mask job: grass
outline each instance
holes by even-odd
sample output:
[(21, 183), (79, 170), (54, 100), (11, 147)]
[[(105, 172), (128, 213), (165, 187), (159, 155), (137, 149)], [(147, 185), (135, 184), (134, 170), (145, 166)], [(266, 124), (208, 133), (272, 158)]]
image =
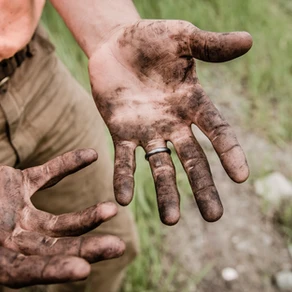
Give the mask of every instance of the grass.
[(285, 234), (288, 241), (288, 244), (291, 245), (292, 243), (292, 202), (288, 200), (284, 200), (278, 209), (275, 215), (275, 219), (277, 224), (279, 224), (280, 228), (284, 234)]
[[(178, 19), (186, 19), (202, 29), (216, 31), (246, 30), (253, 36), (254, 42), (252, 50), (242, 59), (213, 67), (226, 75), (226, 81), (240, 82), (248, 98), (246, 101), (248, 105), (246, 115), (246, 124), (261, 130), (274, 141), (292, 139), (292, 120), (289, 116), (292, 110), (291, 94), (292, 90), (292, 60), (291, 56), (292, 46), (292, 35), (289, 29), (289, 24), (291, 24), (292, 6), (289, 0), (278, 0), (256, 1), (248, 0), (244, 1), (224, 0), (220, 1), (214, 0), (203, 1), (193, 0), (178, 1), (170, 0), (136, 0), (136, 4), (142, 16), (151, 18)], [(205, 70), (211, 66), (200, 65), (200, 70)], [(213, 77), (210, 73), (208, 78)]]
[[(274, 141), (283, 141), (292, 140), (292, 120), (290, 116), (292, 109), (291, 95), (292, 89), (291, 79), (292, 75), (292, 60), (291, 56), (292, 46), (292, 35), (289, 29), (292, 13), (292, 6), (289, 0), (244, 1), (224, 0), (220, 1), (214, 0), (187, 0), (183, 1), (167, 0), (136, 0), (135, 3), (142, 17), (147, 18), (182, 19), (188, 20), (200, 28), (206, 30), (219, 31), (246, 30), (252, 34), (254, 41), (253, 49), (243, 58), (229, 63), (210, 66), (200, 62), (199, 73), (203, 83), (208, 82), (208, 78), (213, 78), (210, 69), (216, 72), (224, 73), (226, 82), (240, 83), (247, 97), (246, 101), (248, 105), (245, 110), (246, 124), (262, 131)], [(57, 44), (57, 52), (76, 78), (89, 89), (86, 65), (87, 61), (83, 53), (76, 45), (74, 40), (51, 6), (47, 5), (42, 21), (49, 27), (52, 38)], [(205, 70), (209, 74), (204, 74)]]
[[(246, 99), (246, 104), (243, 108), (246, 126), (263, 133), (273, 141), (277, 143), (284, 143), (292, 140), (292, 121), (290, 117), (292, 110), (292, 79), (292, 35), (290, 31), (292, 11), (292, 5), (290, 0), (243, 1), (225, 0), (186, 0), (182, 1), (172, 0), (134, 0), (135, 4), (142, 17), (147, 18), (182, 19), (190, 21), (201, 29), (217, 31), (246, 30), (252, 34), (254, 41), (253, 49), (244, 57), (229, 63), (211, 65), (200, 62), (198, 66), (199, 76), (203, 85), (213, 78), (220, 76), (220, 81), (238, 85)], [(170, 291), (171, 284), (174, 280), (176, 269), (180, 268), (176, 263), (165, 278), (165, 270), (161, 263), (162, 256), (167, 253), (167, 248), (162, 243), (165, 229), (159, 221), (154, 193), (154, 188), (150, 172), (147, 164), (144, 160), (142, 151), (137, 152), (137, 162), (135, 198), (131, 205), (140, 232), (141, 254), (131, 266), (124, 287), (124, 292), (139, 291)], [(79, 82), (89, 89), (86, 58), (65, 26), (50, 4), (47, 3), (42, 20), (49, 30), (52, 40), (56, 45), (58, 54)], [(190, 193), (182, 170), (176, 160), (178, 171), (178, 180), (182, 194)], [(287, 224), (291, 222), (292, 214), (289, 208), (285, 214), (289, 217), (284, 220)], [(196, 284), (201, 275), (190, 280)], [(187, 287), (180, 287), (182, 291), (186, 291)], [(288, 234), (292, 230), (285, 225), (289, 230)]]

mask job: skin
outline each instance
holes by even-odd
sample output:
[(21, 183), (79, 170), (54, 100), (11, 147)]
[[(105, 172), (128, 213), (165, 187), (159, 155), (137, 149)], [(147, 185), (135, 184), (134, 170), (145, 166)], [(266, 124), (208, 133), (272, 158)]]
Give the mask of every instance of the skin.
[(17, 52), (27, 45), (31, 38), (35, 30), (41, 16), (42, 10), (45, 4), (45, 0), (0, 0), (0, 60), (10, 58)]
[[(231, 128), (214, 106), (200, 84), (197, 76), (195, 59), (211, 62), (224, 62), (239, 57), (248, 51), (252, 45), (252, 37), (246, 32), (224, 33), (204, 32), (186, 21), (169, 21), (141, 20), (131, 0), (77, 0), (70, 2), (63, 0), (50, 0), (64, 20), (79, 44), (89, 58), (89, 70), (94, 100), (110, 131), (115, 147), (115, 161), (114, 188), (117, 201), (123, 205), (129, 204), (133, 197), (135, 162), (134, 154), (137, 146), (143, 147), (146, 153), (159, 147), (165, 147), (168, 141), (172, 143), (184, 167), (203, 218), (208, 221), (216, 221), (223, 215), (223, 209), (210, 170), (206, 157), (191, 131), (191, 125), (195, 124), (205, 133), (212, 143), (228, 175), (236, 182), (242, 182), (247, 179), (249, 172), (244, 154)], [(175, 224), (179, 219), (179, 196), (176, 184), (174, 167), (170, 156), (164, 152), (150, 156), (149, 162), (155, 183), (159, 211), (162, 222), (169, 225)], [(37, 2), (25, 0), (31, 5)], [(33, 23), (31, 15), (29, 24)]]
[(30, 198), (37, 191), (51, 186), (57, 183), (66, 176), (87, 166), (97, 159), (97, 153), (91, 149), (84, 149), (70, 152), (51, 160), (43, 165), (23, 170), (19, 170), (5, 166), (0, 166), (0, 199), (1, 203), (0, 214), (0, 249), (0, 284), (15, 288), (35, 284), (56, 283), (83, 279), (87, 277), (90, 271), (90, 267), (88, 263), (92, 263), (121, 256), (126, 246), (119, 238), (110, 235), (79, 237), (83, 234), (95, 228), (115, 215), (118, 210), (113, 203), (101, 203), (90, 207), (80, 212), (59, 215), (55, 215), (38, 210), (32, 204)]
[[(123, 205), (128, 205), (133, 198), (135, 162), (135, 149), (139, 146), (143, 147), (146, 153), (159, 147), (165, 147), (168, 141), (172, 143), (185, 170), (199, 208), (204, 219), (211, 222), (219, 219), (223, 213), (223, 208), (219, 198), (205, 154), (191, 131), (191, 124), (197, 125), (211, 141), (225, 170), (232, 180), (239, 183), (247, 179), (249, 172), (245, 156), (231, 128), (215, 107), (204, 91), (198, 79), (195, 59), (211, 62), (224, 62), (240, 56), (247, 52), (252, 45), (251, 36), (245, 32), (223, 33), (204, 32), (186, 21), (163, 21), (143, 20), (115, 28), (89, 59), (89, 69), (94, 100), (110, 131), (115, 148), (114, 190), (117, 201)], [(175, 171), (171, 158), (168, 153), (159, 153), (148, 158), (156, 189), (158, 206), (162, 222), (168, 225), (175, 224), (179, 219), (179, 195), (176, 184)]]
[[(135, 162), (135, 149), (139, 146), (143, 147), (146, 153), (159, 147), (165, 147), (168, 141), (172, 143), (184, 167), (203, 218), (208, 221), (216, 221), (223, 215), (223, 209), (204, 153), (191, 131), (191, 125), (195, 124), (206, 134), (212, 143), (228, 175), (236, 182), (242, 182), (247, 179), (249, 172), (244, 154), (231, 128), (211, 102), (199, 82), (196, 71), (196, 59), (211, 62), (224, 62), (239, 57), (248, 51), (252, 44), (251, 36), (244, 32), (218, 34), (202, 31), (185, 21), (169, 21), (141, 20), (131, 0), (74, 0), (69, 2), (65, 0), (51, 0), (89, 59), (89, 70), (94, 100), (111, 133), (115, 148), (115, 161), (114, 188), (117, 201), (123, 205), (129, 204), (133, 197)], [(105, 241), (94, 238), (58, 238), (54, 237), (78, 235), (89, 230), (99, 223), (90, 223), (95, 213), (94, 208), (83, 211), (80, 216), (84, 218), (81, 225), (75, 219), (77, 214), (68, 217), (62, 217), (67, 224), (55, 224), (62, 221), (53, 216), (34, 209), (30, 202), (29, 198), (37, 188), (33, 188), (35, 177), (47, 176), (47, 171), (39, 169), (32, 177), (26, 173), (3, 167), (6, 171), (2, 179), (1, 186), (10, 186), (2, 191), (3, 195), (0, 199), (4, 207), (0, 213), (0, 218), (4, 222), (1, 231), (1, 244), (6, 247), (0, 250), (1, 259), (7, 260), (4, 264), (4, 271), (1, 281), (8, 284), (15, 283), (34, 284), (38, 282), (51, 282), (84, 277), (80, 269), (70, 274), (71, 265), (67, 265), (63, 276), (56, 272), (66, 259), (60, 256), (54, 258), (53, 254), (65, 253), (83, 257), (90, 262), (109, 257), (109, 253), (120, 254), (124, 247), (112, 248), (112, 236)], [(0, 60), (9, 57), (26, 45), (35, 30), (44, 2), (43, 0), (22, 0), (19, 10), (19, 0), (0, 0), (1, 25)], [(175, 224), (179, 219), (179, 196), (176, 184), (175, 171), (171, 158), (166, 152), (150, 156), (149, 161), (155, 184), (159, 211), (162, 222), (169, 225)], [(26, 279), (16, 277), (23, 274), (19, 269), (24, 267), (16, 260), (11, 262), (10, 255), (24, 259), (8, 249), (27, 254), (38, 254), (42, 257), (28, 256), (21, 262), (33, 263), (37, 261), (46, 267), (41, 274), (37, 268), (32, 268)], [(57, 172), (43, 183), (35, 184), (40, 188), (54, 183), (62, 177)], [(61, 162), (59, 172), (65, 171)]]

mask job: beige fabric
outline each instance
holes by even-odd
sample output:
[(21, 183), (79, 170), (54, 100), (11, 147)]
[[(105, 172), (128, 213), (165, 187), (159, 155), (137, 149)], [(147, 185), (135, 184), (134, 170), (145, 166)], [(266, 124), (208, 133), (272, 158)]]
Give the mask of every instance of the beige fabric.
[[(24, 61), (7, 84), (7, 88), (3, 87), (0, 93), (0, 163), (21, 168), (25, 168), (43, 163), (52, 158), (67, 151), (79, 148), (87, 147), (96, 149), (99, 154), (99, 160), (87, 168), (65, 179), (55, 187), (38, 193), (33, 197), (33, 201), (38, 208), (57, 214), (66, 212), (77, 211), (101, 201), (114, 201), (112, 183), (113, 163), (110, 159), (103, 122), (96, 109), (92, 99), (89, 95), (71, 76), (64, 66), (53, 53), (53, 47), (39, 31), (33, 40), (33, 57)], [(118, 291), (124, 273), (124, 269), (135, 256), (138, 251), (136, 230), (130, 212), (125, 207), (119, 207), (119, 213), (115, 218), (99, 227), (93, 232), (114, 234), (121, 237), (127, 244), (127, 249), (125, 255), (119, 259), (101, 262), (93, 265), (91, 275), (87, 281), (76, 284), (52, 285), (46, 287), (45, 291), (94, 291), (111, 292)], [(39, 291), (35, 289), (31, 291)]]

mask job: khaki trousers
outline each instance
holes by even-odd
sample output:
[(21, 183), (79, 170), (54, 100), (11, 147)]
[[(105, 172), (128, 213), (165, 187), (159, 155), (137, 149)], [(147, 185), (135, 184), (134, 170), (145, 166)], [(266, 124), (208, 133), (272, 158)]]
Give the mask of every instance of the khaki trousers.
[[(103, 122), (90, 96), (73, 78), (68, 71), (55, 55), (53, 47), (48, 41), (44, 33), (39, 28), (32, 42), (32, 49), (33, 57), (25, 60), (15, 72), (6, 85), (0, 88), (0, 163), (22, 169), (41, 164), (58, 155), (71, 150), (81, 148), (94, 148), (99, 154), (99, 160), (85, 169), (65, 179), (53, 188), (39, 192), (33, 198), (34, 204), (40, 209), (56, 214), (81, 210), (97, 202), (108, 201), (114, 201), (112, 181), (113, 173), (113, 163), (109, 155), (108, 146)], [(92, 271), (90, 276), (86, 281), (75, 283), (30, 288), (30, 291), (94, 291), (111, 292), (118, 291), (123, 277), (125, 268), (137, 254), (138, 242), (134, 223), (128, 208), (120, 207), (116, 217), (97, 228), (93, 233), (105, 233), (117, 235), (126, 242), (126, 252), (121, 258), (102, 262), (92, 265)]]

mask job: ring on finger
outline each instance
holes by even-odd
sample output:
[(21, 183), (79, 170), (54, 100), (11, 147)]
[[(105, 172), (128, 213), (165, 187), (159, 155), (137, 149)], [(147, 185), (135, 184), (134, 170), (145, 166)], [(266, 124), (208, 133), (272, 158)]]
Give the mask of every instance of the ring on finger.
[(148, 158), (155, 154), (163, 152), (167, 152), (170, 156), (171, 152), (171, 150), (169, 148), (165, 147), (159, 147), (157, 148), (152, 150), (145, 154), (145, 159), (148, 160), (150, 159)]

